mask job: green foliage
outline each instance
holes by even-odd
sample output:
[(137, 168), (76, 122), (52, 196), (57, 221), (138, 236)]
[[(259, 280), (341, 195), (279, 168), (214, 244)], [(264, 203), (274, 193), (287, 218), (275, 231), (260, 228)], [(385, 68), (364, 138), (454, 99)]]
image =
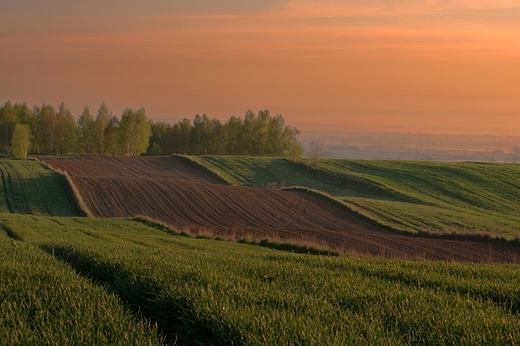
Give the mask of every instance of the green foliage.
[[(142, 315), (151, 323), (156, 323), (163, 335), (182, 344), (255, 345), (305, 344), (322, 345), (370, 344), (400, 345), (405, 344), (460, 345), (512, 345), (520, 342), (520, 326), (518, 301), (520, 268), (512, 265), (480, 265), (449, 263), (413, 262), (352, 257), (335, 257), (292, 254), (250, 245), (175, 236), (135, 221), (79, 218), (58, 218), (0, 215), (0, 225), (18, 238), (47, 252), (49, 262), (53, 256), (70, 265), (64, 267), (63, 276), (75, 274), (73, 270), (117, 295), (127, 308)], [(3, 316), (14, 316), (23, 312), (16, 309), (24, 297), (14, 295), (11, 299), (15, 313)], [(55, 295), (32, 285), (28, 285), (27, 294)], [(82, 307), (88, 311), (84, 316), (98, 308), (96, 299), (88, 296), (90, 303)], [(17, 325), (8, 320), (6, 334)], [(61, 333), (66, 334), (71, 324), (62, 324)], [(113, 317), (115, 323), (125, 318)], [(42, 255), (36, 248), (33, 254)], [(74, 304), (74, 299), (63, 298)], [(50, 328), (44, 323), (39, 328)]]
[(273, 184), (287, 186), (303, 186), (322, 191), (341, 200), (353, 209), (383, 224), (400, 230), (416, 232), (420, 231), (476, 233), (488, 232), (495, 236), (503, 236), (509, 239), (515, 238), (520, 228), (520, 188), (517, 183), (520, 179), (520, 166), (511, 164), (465, 163), (435, 163), (404, 161), (377, 161), (323, 160), (316, 169), (309, 164), (293, 163), (283, 159), (268, 158), (209, 156), (198, 156), (197, 162), (216, 173), (230, 183), (235, 185), (268, 187)]
[(109, 111), (104, 101), (100, 105), (96, 118), (94, 122), (94, 136), (96, 144), (96, 149), (97, 153), (104, 154), (106, 151), (106, 143), (105, 132), (110, 120), (113, 116)]
[(95, 144), (96, 146), (95, 137), (94, 119), (91, 114), (88, 106), (85, 106), (81, 115), (78, 119), (77, 125), (77, 129), (79, 140), (80, 153), (95, 153)]
[(297, 140), (300, 131), (294, 127), (286, 126), (282, 115), (271, 116), (268, 110), (259, 111), (257, 115), (250, 111), (246, 112), (244, 119), (233, 116), (224, 125), (217, 119), (210, 119), (205, 114), (201, 116), (197, 114), (193, 120), (193, 124), (186, 118), (172, 126), (161, 122), (152, 124), (152, 136), (148, 153), (152, 154), (160, 149), (163, 155), (179, 154), (186, 155), (251, 155), (256, 156), (287, 157), (293, 160), (299, 160), (303, 153), (303, 148)]
[(315, 138), (310, 141), (309, 146), (309, 150), (310, 164), (315, 167), (319, 164), (325, 155), (326, 154), (324, 142), (319, 138)]
[(40, 107), (36, 106), (30, 111), (25, 104), (18, 104), (12, 105), (8, 100), (0, 109), (0, 139), (5, 138), (5, 150), (7, 154), (11, 152), (11, 147), (13, 143), (13, 134), (16, 125), (28, 125), (32, 136), (28, 152), (33, 154), (62, 155), (77, 153), (84, 154), (111, 154), (138, 155), (145, 152), (149, 146), (150, 128), (143, 108), (135, 112), (127, 108), (122, 115), (122, 126), (120, 126), (120, 120), (112, 115), (103, 101), (95, 119), (86, 105), (77, 122), (68, 108), (62, 102), (57, 111), (53, 105), (44, 104)]
[(122, 153), (126, 156), (137, 156), (142, 153), (145, 153), (148, 147), (151, 134), (150, 124), (147, 122), (144, 107), (135, 112), (131, 109), (128, 108), (123, 111), (119, 125), (119, 135), (118, 142)]
[(0, 213), (15, 213), (39, 215), (62, 216), (72, 216), (79, 215), (73, 207), (72, 198), (67, 187), (65, 178), (54, 172), (33, 161), (25, 161), (4, 159), (0, 161), (0, 171), (2, 179), (2, 185), (0, 185)]
[(12, 139), (12, 153), (14, 157), (23, 159), (27, 159), (27, 154), (29, 150), (31, 141), (33, 137), (32, 137), (29, 126), (25, 124), (17, 124), (15, 127)]
[(112, 116), (108, 121), (106, 128), (104, 130), (104, 154), (113, 155), (118, 153), (118, 143), (119, 121), (118, 117)]
[(35, 120), (33, 123), (33, 127), (31, 130), (35, 138), (35, 145), (39, 153), (52, 154), (54, 149), (54, 140), (56, 131), (57, 117), (55, 108), (51, 105), (42, 104), (42, 107), (35, 107), (33, 111)]
[(33, 245), (10, 239), (0, 237), (0, 296), (2, 300), (0, 307), (0, 345), (121, 345), (125, 344), (158, 345), (162, 342), (158, 337), (157, 330), (145, 322), (133, 317), (118, 298), (101, 287), (78, 275), (67, 265)]
[(186, 118), (172, 125), (161, 122), (155, 123), (147, 120), (144, 108), (134, 111), (128, 108), (123, 111), (120, 119), (112, 115), (103, 101), (95, 118), (86, 105), (76, 122), (69, 109), (62, 102), (57, 112), (54, 106), (45, 104), (29, 110), (25, 104), (11, 104), (8, 100), (0, 109), (0, 139), (4, 137), (6, 154), (10, 152), (15, 124), (25, 124), (29, 126), (33, 137), (28, 151), (33, 154), (62, 155), (77, 153), (82, 154), (99, 154), (135, 156), (145, 153), (149, 155), (169, 155), (176, 154), (205, 155), (209, 154), (224, 155), (246, 155), (288, 157), (292, 160), (299, 160), (303, 153), (303, 147), (297, 140), (300, 131), (294, 127), (286, 126), (282, 115), (271, 116), (268, 110), (259, 111), (257, 115), (250, 111), (246, 112), (243, 120), (239, 117), (231, 117), (228, 122), (224, 123), (217, 119), (211, 119), (205, 115), (196, 115), (192, 122)]
[(18, 121), (17, 117), (16, 110), (8, 100), (0, 110), (0, 138), (2, 138), (6, 153), (9, 153), (9, 148), (17, 121)]
[(70, 110), (66, 107), (63, 101), (60, 105), (57, 115), (57, 121), (54, 146), (53, 145), (54, 151), (51, 153), (56, 153), (62, 155), (69, 154), (77, 152), (76, 149), (77, 142), (78, 140), (76, 130), (76, 122)]

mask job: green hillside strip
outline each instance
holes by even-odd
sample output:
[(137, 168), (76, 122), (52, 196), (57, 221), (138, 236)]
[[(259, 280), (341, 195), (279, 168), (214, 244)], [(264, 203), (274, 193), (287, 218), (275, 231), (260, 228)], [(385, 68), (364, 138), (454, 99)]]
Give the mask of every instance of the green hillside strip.
[(161, 344), (156, 331), (145, 323), (134, 318), (131, 313), (123, 308), (121, 301), (87, 279), (80, 276), (70, 267), (33, 245), (10, 239), (0, 235), (0, 295), (2, 303), (0, 305), (0, 345), (121, 345), (126, 344), (156, 345)]
[(376, 183), (360, 177), (332, 174), (325, 171), (316, 170), (304, 164), (295, 163), (283, 158), (254, 157), (246, 156), (198, 156), (189, 158), (217, 173), (228, 182), (234, 185), (274, 188), (293, 186), (304, 186), (319, 190), (335, 196), (342, 196), (371, 197), (394, 200), (409, 199), (408, 197), (387, 189)]
[(0, 159), (0, 172), (2, 180), (0, 195), (0, 213), (4, 213), (8, 212), (12, 213), (55, 216), (76, 216), (78, 214), (73, 206), (74, 204), (70, 195), (65, 178), (36, 162), (28, 160)]
[(425, 203), (437, 206), (470, 206), (487, 210), (513, 214), (518, 212), (520, 204), (520, 165), (510, 164), (466, 163), (440, 163), (409, 161), (363, 161), (341, 160), (325, 160), (320, 163), (320, 168), (339, 174), (347, 176), (354, 176), (369, 180), (387, 188)]
[[(230, 242), (197, 239), (175, 236), (135, 221), (80, 218), (56, 218), (16, 215), (0, 215), (0, 224), (28, 243), (38, 246), (69, 265), (82, 275), (105, 286), (134, 311), (138, 311), (152, 323), (156, 323), (169, 340), (176, 340), (181, 344), (231, 344), (254, 345), (307, 344), (319, 345), (384, 344), (512, 345), (520, 342), (520, 323), (518, 299), (520, 292), (520, 267), (510, 265), (479, 265), (448, 263), (418, 263), (357, 257), (334, 257), (299, 255)], [(29, 285), (28, 294), (38, 290)]]
[(421, 205), (370, 198), (361, 198), (342, 196), (342, 199), (366, 211), (374, 217), (401, 228), (407, 228), (417, 230), (487, 232), (512, 238), (516, 237), (520, 229), (520, 185), (520, 165), (508, 164), (464, 163), (438, 163), (407, 161), (371, 161), (325, 160), (320, 164), (321, 168), (340, 175), (354, 176), (369, 180), (391, 190), (419, 201)]

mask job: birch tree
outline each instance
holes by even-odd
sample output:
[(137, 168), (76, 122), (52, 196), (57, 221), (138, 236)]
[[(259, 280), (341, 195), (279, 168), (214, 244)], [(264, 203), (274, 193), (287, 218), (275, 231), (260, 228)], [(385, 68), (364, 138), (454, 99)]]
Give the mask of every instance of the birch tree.
[(31, 144), (32, 137), (30, 129), (28, 125), (24, 124), (17, 124), (15, 127), (12, 140), (12, 153), (14, 157), (23, 159), (27, 159), (27, 155)]

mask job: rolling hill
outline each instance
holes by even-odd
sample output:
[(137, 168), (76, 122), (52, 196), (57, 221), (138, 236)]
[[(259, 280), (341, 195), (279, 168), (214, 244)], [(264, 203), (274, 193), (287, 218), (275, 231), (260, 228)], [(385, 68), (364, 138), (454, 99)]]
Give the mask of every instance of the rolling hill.
[[(47, 157), (42, 159), (46, 164), (67, 172), (94, 216), (124, 218), (142, 216), (161, 221), (177, 229), (188, 229), (196, 233), (204, 232), (215, 236), (237, 239), (245, 238), (277, 240), (315, 245), (346, 253), (354, 253), (375, 256), (417, 259), (450, 260), (481, 262), (516, 262), (520, 260), (518, 246), (501, 242), (466, 241), (458, 239), (442, 239), (418, 237), (388, 229), (350, 210), (344, 206), (305, 192), (235, 186), (225, 184), (219, 179), (180, 157)], [(386, 191), (373, 183), (372, 189)], [(389, 197), (394, 192), (388, 191)]]
[(520, 229), (520, 165), (512, 164), (469, 163), (443, 163), (408, 161), (366, 161), (344, 160), (323, 160), (317, 169), (304, 164), (293, 163), (281, 158), (264, 158), (201, 156), (192, 158), (208, 169), (216, 172), (227, 181), (238, 186), (304, 186), (325, 192), (343, 201), (352, 208), (382, 224), (405, 231), (416, 232), (420, 231), (474, 233), (486, 232), (512, 239), (516, 237)]

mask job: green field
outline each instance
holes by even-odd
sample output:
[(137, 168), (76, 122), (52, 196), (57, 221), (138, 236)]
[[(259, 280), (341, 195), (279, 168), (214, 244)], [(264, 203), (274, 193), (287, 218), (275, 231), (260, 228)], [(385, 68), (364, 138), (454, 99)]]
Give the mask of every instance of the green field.
[(148, 322), (132, 315), (117, 296), (108, 292), (105, 288), (78, 274), (67, 264), (61, 261), (34, 245), (0, 236), (0, 296), (2, 303), (0, 307), (0, 345), (76, 345), (157, 344), (159, 340), (157, 328), (152, 328)]
[[(130, 220), (101, 219), (70, 216), (50, 216), (40, 210), (55, 210), (69, 198), (66, 185), (51, 172), (34, 162), (10, 161), (3, 160), (4, 178), (19, 177), (17, 183), (26, 191), (37, 188), (41, 195), (50, 196), (58, 191), (60, 198), (31, 199), (25, 196), (13, 198), (14, 189), (2, 189), (2, 196), (12, 205), (29, 205), (27, 209), (1, 209), (0, 218), (0, 345), (117, 344), (121, 345), (196, 344), (233, 345), (351, 345), (365, 344), (398, 345), (419, 344), (442, 345), (512, 345), (520, 343), (520, 267), (516, 265), (493, 265), (427, 262), (413, 262), (352, 256), (321, 256), (284, 252), (262, 247), (225, 241), (189, 238), (156, 224)], [(376, 185), (359, 180), (356, 199), (380, 190), (384, 200), (402, 201), (418, 197), (402, 191), (387, 191)], [(299, 176), (313, 181), (316, 174), (303, 166), (293, 166), (285, 160), (265, 160), (263, 164), (277, 163), (288, 178), (295, 177), (287, 168), (294, 167)], [(256, 169), (260, 175), (262, 161), (258, 159)], [(335, 187), (322, 179), (320, 185)]]
[[(170, 234), (135, 221), (5, 215), (0, 218), (0, 225), (9, 232), (0, 233), (2, 252), (2, 293), (10, 302), (0, 324), (6, 336), (16, 329), (16, 339), (4, 339), (5, 344), (22, 343), (48, 337), (51, 345), (65, 339), (71, 328), (87, 343), (97, 343), (104, 336), (108, 340), (118, 334), (143, 344), (155, 341), (154, 330), (143, 336), (148, 324), (154, 325), (170, 341), (176, 340), (182, 344), (233, 344), (256, 345), (303, 344), (326, 345), (365, 344), (433, 344), (454, 345), (487, 344), (502, 345), (520, 342), (519, 296), (520, 292), (520, 270), (518, 266), (423, 263), (350, 257), (331, 257), (294, 254), (232, 242), (188, 238)], [(64, 320), (49, 318), (56, 313)], [(140, 315), (150, 322), (143, 324)]]
[(2, 188), (0, 191), (0, 213), (12, 213), (55, 216), (76, 216), (78, 213), (74, 206), (75, 204), (69, 192), (67, 183), (65, 178), (36, 162), (27, 160), (8, 160), (4, 159), (0, 161), (0, 172), (2, 180)]
[(307, 165), (277, 158), (232, 157), (202, 156), (193, 159), (214, 171), (232, 184), (248, 186), (274, 187), (303, 186), (322, 191), (343, 201), (352, 208), (381, 223), (403, 231), (463, 232), (474, 233), (488, 232), (495, 236), (499, 235), (511, 239), (517, 237), (520, 227), (520, 165), (510, 164), (470, 163), (440, 163), (409, 161), (377, 161), (323, 160), (319, 165), (319, 169), (313, 169)]

